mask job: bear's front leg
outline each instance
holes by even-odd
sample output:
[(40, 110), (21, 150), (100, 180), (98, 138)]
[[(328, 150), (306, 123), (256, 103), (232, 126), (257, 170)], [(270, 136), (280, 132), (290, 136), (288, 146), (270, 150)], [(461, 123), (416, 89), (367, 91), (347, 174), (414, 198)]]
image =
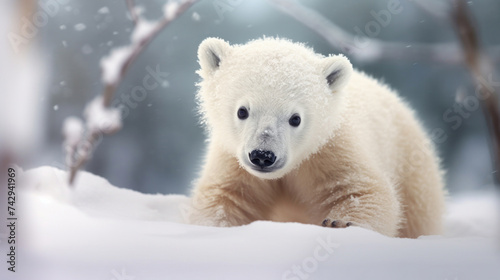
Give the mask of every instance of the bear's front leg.
[(358, 226), (374, 230), (388, 236), (396, 236), (401, 220), (401, 211), (399, 201), (396, 193), (394, 189), (387, 180), (379, 179), (359, 178), (357, 179), (345, 179), (339, 182), (326, 184), (319, 190), (319, 196), (322, 213), (328, 213), (321, 220), (321, 225), (326, 227), (339, 228), (343, 228), (351, 226)]
[(265, 182), (252, 179), (243, 180), (239, 177), (226, 177), (228, 180), (205, 180), (205, 183), (209, 181), (213, 184), (206, 184), (200, 183), (194, 191), (192, 200), (191, 211), (189, 215), (189, 222), (193, 224), (224, 227), (231, 226), (237, 226), (247, 224), (257, 220), (264, 220), (269, 210), (269, 206), (273, 197), (273, 189)]

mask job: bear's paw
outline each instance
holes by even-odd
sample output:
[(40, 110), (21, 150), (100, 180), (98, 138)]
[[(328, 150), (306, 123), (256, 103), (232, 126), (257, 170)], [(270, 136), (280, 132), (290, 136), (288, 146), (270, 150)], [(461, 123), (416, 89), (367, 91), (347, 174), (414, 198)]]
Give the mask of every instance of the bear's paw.
[(336, 220), (326, 219), (322, 222), (322, 226), (324, 227), (339, 228), (345, 228), (351, 226), (355, 226), (355, 224), (354, 223), (342, 220)]

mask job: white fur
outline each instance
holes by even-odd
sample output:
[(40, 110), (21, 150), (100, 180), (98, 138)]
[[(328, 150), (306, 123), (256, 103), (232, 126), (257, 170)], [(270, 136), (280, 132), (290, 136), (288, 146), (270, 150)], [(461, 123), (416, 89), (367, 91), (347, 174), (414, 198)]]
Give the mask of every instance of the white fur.
[[(310, 49), (298, 44), (283, 40), (264, 39), (254, 41), (246, 45), (232, 47), (221, 39), (209, 38), (202, 42), (198, 52), (201, 69), (198, 73), (203, 79), (199, 86), (200, 110), (213, 142), (222, 143), (227, 152), (237, 155), (242, 165), (250, 148), (244, 145), (258, 146), (256, 136), (270, 126), (276, 133), (282, 132), (279, 142), (290, 141), (288, 145), (276, 147), (283, 155), (288, 157), (290, 164), (276, 174), (266, 174), (273, 177), (280, 177), (298, 165), (305, 158), (327, 142), (341, 119), (340, 110), (344, 99), (341, 90), (352, 71), (352, 66), (344, 56), (323, 57), (316, 54)], [(326, 76), (333, 70), (341, 70), (339, 80), (330, 89), (325, 82)], [(242, 106), (249, 107), (250, 118), (243, 126), (235, 113)], [(295, 130), (288, 125), (288, 119), (296, 112), (300, 113), (303, 123)], [(221, 60), (220, 69), (214, 68), (213, 57), (214, 52)], [(290, 153), (289, 149), (294, 149), (294, 153)], [(216, 110), (207, 110), (212, 107)]]
[[(353, 70), (347, 58), (341, 55), (325, 57), (317, 54), (303, 45), (281, 39), (263, 38), (244, 45), (230, 45), (221, 39), (209, 38), (201, 43), (198, 53), (201, 68), (198, 72), (202, 79), (199, 85), (198, 99), (200, 112), (209, 135), (209, 144), (205, 165), (194, 191), (192, 221), (196, 223), (222, 225), (240, 225), (259, 219), (282, 220), (296, 220), (307, 223), (319, 224), (326, 218), (351, 222), (386, 234), (413, 237), (423, 234), (432, 234), (440, 232), (444, 193), (438, 158), (413, 113), (390, 89), (364, 74)], [(276, 166), (281, 165), (279, 169), (266, 173), (255, 170), (247, 157), (252, 150), (272, 150), (277, 157)], [(293, 114), (299, 114), (302, 120), (298, 127), (292, 127), (288, 122)], [(249, 118), (242, 120), (237, 117), (239, 107), (248, 108)], [(408, 160), (415, 152), (422, 159), (416, 164)], [(334, 77), (330, 85), (326, 78), (333, 73)]]

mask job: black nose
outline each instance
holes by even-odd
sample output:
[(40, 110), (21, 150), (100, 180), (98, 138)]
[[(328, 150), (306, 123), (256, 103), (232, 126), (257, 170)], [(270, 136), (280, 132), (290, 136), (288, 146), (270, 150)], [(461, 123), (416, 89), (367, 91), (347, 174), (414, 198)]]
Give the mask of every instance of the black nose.
[(276, 158), (275, 154), (271, 151), (253, 150), (249, 155), (249, 159), (253, 164), (262, 168), (271, 166), (275, 162)]

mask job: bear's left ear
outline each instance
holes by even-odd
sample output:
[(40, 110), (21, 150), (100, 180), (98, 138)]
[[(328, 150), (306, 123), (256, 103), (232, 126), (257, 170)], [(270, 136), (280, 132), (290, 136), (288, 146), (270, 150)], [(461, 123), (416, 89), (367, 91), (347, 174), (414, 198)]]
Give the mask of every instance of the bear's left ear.
[(213, 74), (217, 70), (218, 70), (221, 63), (229, 54), (232, 48), (227, 42), (221, 39), (217, 38), (206, 38), (200, 45), (198, 49), (198, 55), (199, 63), (201, 67), (201, 71), (207, 74)]
[(342, 55), (338, 55), (334, 56), (323, 58), (322, 62), (323, 70), (323, 74), (326, 82), (332, 91), (337, 91), (343, 88), (347, 83), (353, 71), (352, 65), (346, 57)]

